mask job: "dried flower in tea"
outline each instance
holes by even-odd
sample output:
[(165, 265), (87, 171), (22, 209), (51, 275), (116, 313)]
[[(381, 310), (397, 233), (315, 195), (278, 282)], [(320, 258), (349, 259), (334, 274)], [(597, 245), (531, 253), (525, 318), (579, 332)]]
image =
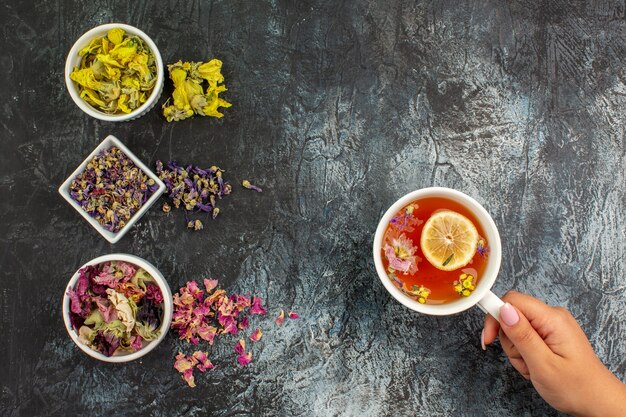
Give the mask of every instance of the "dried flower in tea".
[(487, 246), (486, 241), (482, 238), (480, 238), (477, 245), (477, 252), (482, 256), (486, 258), (490, 252), (490, 248)]
[(124, 30), (119, 28), (114, 28), (109, 31), (106, 36), (92, 40), (89, 45), (78, 52), (81, 57), (80, 67), (75, 67), (69, 78), (78, 84), (80, 97), (98, 110), (108, 114), (130, 113), (146, 102), (156, 83), (157, 68), (154, 54), (140, 37), (126, 34)]
[(474, 276), (469, 274), (464, 273), (459, 276), (459, 280), (453, 281), (454, 289), (458, 294), (462, 296), (467, 297), (475, 290), (475, 280)]
[(103, 150), (88, 163), (84, 171), (75, 178), (70, 185), (70, 196), (75, 201), (92, 217), (108, 231), (117, 232), (125, 226), (133, 215), (146, 203), (151, 195), (158, 189), (158, 185), (133, 163), (133, 161), (116, 146)]
[(174, 64), (168, 65), (169, 75), (174, 85), (174, 91), (171, 98), (163, 105), (163, 114), (168, 122), (184, 120), (195, 114), (220, 118), (224, 115), (217, 110), (221, 107), (227, 108), (232, 107), (230, 103), (219, 97), (219, 94), (227, 90), (223, 83), (224, 78), (221, 73), (222, 61), (214, 59), (206, 63), (198, 62), (185, 62), (179, 61)]

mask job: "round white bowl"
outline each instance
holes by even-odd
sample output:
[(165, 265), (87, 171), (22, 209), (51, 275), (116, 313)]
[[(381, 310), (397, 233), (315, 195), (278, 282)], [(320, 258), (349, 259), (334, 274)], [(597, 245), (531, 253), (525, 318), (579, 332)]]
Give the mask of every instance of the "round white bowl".
[[(62, 309), (63, 317), (66, 329), (71, 338), (74, 342), (83, 352), (96, 359), (107, 362), (117, 363), (128, 362), (139, 358), (145, 355), (154, 349), (165, 337), (170, 327), (173, 309), (172, 294), (169, 286), (160, 271), (150, 263), (139, 257), (128, 254), (111, 254), (98, 257), (88, 262), (79, 268), (70, 280), (66, 288), (63, 298)], [(161, 290), (164, 299), (163, 308), (163, 319), (160, 327), (161, 333), (157, 339), (148, 343), (141, 349), (135, 352), (123, 355), (107, 356), (85, 345), (79, 341), (78, 334), (71, 326), (69, 313), (70, 311), (70, 300), (68, 294), (69, 290), (74, 287), (79, 277), (79, 270), (88, 266), (100, 264), (109, 261), (122, 261), (127, 262), (144, 269), (154, 278)]]
[[(100, 120), (118, 122), (132, 120), (144, 115), (155, 106), (162, 93), (164, 82), (164, 68), (162, 58), (156, 45), (149, 36), (142, 31), (130, 25), (114, 23), (98, 26), (88, 31), (79, 38), (71, 48), (66, 60), (65, 69), (65, 80), (68, 91), (73, 100), (79, 108), (89, 115)], [(105, 36), (110, 29), (119, 28), (125, 30), (128, 34), (140, 36), (146, 43), (153, 53), (156, 61), (157, 79), (153, 90), (145, 103), (138, 108), (127, 114), (108, 114), (100, 111), (90, 105), (80, 97), (78, 85), (70, 79), (70, 75), (74, 68), (78, 66), (82, 58), (78, 54), (79, 51), (88, 45), (93, 39)]]

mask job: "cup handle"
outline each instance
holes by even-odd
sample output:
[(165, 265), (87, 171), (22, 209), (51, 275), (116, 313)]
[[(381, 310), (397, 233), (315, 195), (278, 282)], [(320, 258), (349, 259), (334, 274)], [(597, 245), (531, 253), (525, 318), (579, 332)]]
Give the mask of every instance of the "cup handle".
[(500, 323), (500, 316), (499, 312), (504, 303), (499, 297), (489, 290), (483, 297), (483, 298), (478, 301), (477, 305), (484, 313), (492, 315)]

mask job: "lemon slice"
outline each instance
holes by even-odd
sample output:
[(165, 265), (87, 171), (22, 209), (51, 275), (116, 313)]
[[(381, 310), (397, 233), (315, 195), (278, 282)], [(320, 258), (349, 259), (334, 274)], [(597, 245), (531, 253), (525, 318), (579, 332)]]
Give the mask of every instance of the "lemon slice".
[(421, 249), (425, 257), (435, 268), (446, 271), (452, 271), (466, 266), (472, 259), (476, 253), (479, 237), (477, 229), (468, 218), (456, 212), (448, 210), (444, 210), (435, 213), (428, 219), (423, 228), (420, 241)]

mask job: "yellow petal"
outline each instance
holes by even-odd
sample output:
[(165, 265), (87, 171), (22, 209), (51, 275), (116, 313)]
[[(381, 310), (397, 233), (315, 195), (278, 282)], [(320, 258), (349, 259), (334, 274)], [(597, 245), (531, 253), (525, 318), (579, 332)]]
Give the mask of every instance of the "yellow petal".
[(121, 43), (115, 46), (109, 53), (113, 59), (124, 65), (125, 65), (133, 59), (137, 53), (137, 46), (132, 38), (128, 38)]
[(118, 108), (124, 112), (125, 113), (130, 113), (132, 110), (126, 104), (128, 100), (128, 96), (125, 94), (123, 94), (119, 97), (118, 102)]
[(96, 59), (106, 66), (121, 68), (124, 68), (124, 65), (123, 65), (119, 62), (110, 54), (98, 54), (97, 56), (96, 54)]
[(97, 38), (97, 39), (92, 40), (89, 45), (79, 51), (79, 56), (84, 56), (91, 53), (96, 52), (100, 49), (102, 45), (101, 38)]
[(81, 86), (95, 90), (98, 90), (100, 87), (100, 83), (95, 79), (93, 71), (89, 68), (79, 70), (75, 68), (73, 72), (70, 74), (70, 78)]
[(111, 48), (111, 44), (108, 40), (107, 38), (102, 38), (102, 53), (107, 54)]
[(128, 76), (124, 76), (121, 83), (123, 87), (131, 88), (132, 89), (138, 90), (140, 89), (140, 85), (139, 81), (135, 78)]
[(105, 66), (106, 77), (111, 80), (119, 80), (121, 76), (121, 72), (119, 68), (109, 67), (111, 66)]
[(106, 103), (99, 98), (98, 94), (94, 91), (88, 88), (84, 88), (80, 93), (80, 97), (86, 101), (88, 103), (94, 106), (105, 107)]
[(171, 78), (173, 82), (175, 87), (182, 85), (186, 78), (187, 74), (187, 72), (181, 69), (175, 69), (170, 72), (170, 78)]
[(109, 31), (107, 35), (107, 38), (115, 45), (122, 43), (125, 32), (123, 29), (119, 28), (114, 28)]
[(180, 109), (184, 109), (185, 108), (190, 107), (190, 103), (184, 85), (175, 88), (174, 93), (173, 91), (172, 97), (174, 100), (174, 106)]
[(222, 63), (220, 60), (214, 59), (210, 61), (199, 66), (197, 70), (199, 75), (203, 78), (207, 80), (211, 86), (216, 86), (217, 83), (221, 83), (225, 80), (221, 72)]

